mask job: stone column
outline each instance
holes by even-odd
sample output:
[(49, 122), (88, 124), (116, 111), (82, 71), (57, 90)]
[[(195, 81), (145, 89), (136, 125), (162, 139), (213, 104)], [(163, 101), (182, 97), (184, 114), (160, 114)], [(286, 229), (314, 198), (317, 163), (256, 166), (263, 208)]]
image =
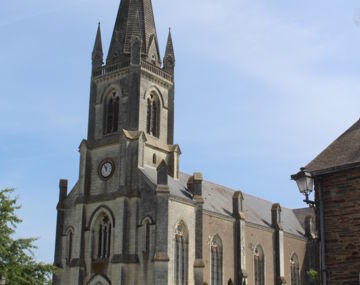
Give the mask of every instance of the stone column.
[(281, 224), (281, 208), (280, 204), (274, 204), (272, 207), (271, 211), (272, 217), (272, 227), (273, 227), (275, 231), (274, 246), (275, 256), (274, 254), (275, 268), (275, 284), (277, 285), (281, 285), (286, 284), (286, 281), (284, 275), (284, 235), (283, 228)]
[(128, 79), (129, 85), (128, 84), (129, 91), (128, 89), (129, 99), (127, 108), (128, 112), (128, 122), (129, 130), (133, 131), (137, 130), (139, 123), (139, 108), (140, 92), (141, 70), (141, 49), (142, 43), (140, 37), (133, 36), (131, 40), (131, 48), (130, 63)]
[(196, 203), (195, 210), (195, 254), (194, 271), (194, 275), (195, 285), (203, 285), (203, 272), (205, 266), (203, 260), (203, 254), (202, 250), (203, 246), (203, 207), (204, 201), (202, 197), (202, 184), (203, 178), (201, 173), (194, 173), (193, 178), (193, 190), (194, 196), (193, 198)]
[[(54, 265), (60, 268), (63, 268), (62, 260), (63, 258), (62, 254), (63, 250), (63, 239), (64, 221), (65, 211), (63, 203), (67, 196), (68, 186), (68, 181), (66, 180), (60, 180), (59, 185), (59, 201), (57, 207), (57, 220), (56, 233), (55, 248), (55, 252)], [(55, 285), (60, 284), (61, 279), (60, 278), (59, 274), (54, 274), (53, 279), (53, 284)]]
[(89, 196), (90, 187), (90, 183), (89, 179), (90, 179), (89, 171), (91, 171), (89, 168), (89, 163), (86, 163), (91, 160), (89, 158), (87, 141), (83, 140), (80, 145), (79, 148), (80, 155), (79, 172), (79, 188), (80, 196)]
[(234, 243), (235, 243), (234, 247), (235, 251), (234, 254), (235, 264), (234, 277), (235, 285), (242, 285), (247, 284), (246, 262), (245, 243), (245, 227), (246, 229), (245, 220), (245, 216), (243, 212), (243, 199), (244, 201), (243, 195), (241, 191), (238, 191), (233, 194), (233, 217), (235, 218), (234, 231)]
[(169, 197), (170, 191), (168, 185), (168, 169), (167, 165), (164, 160), (160, 164), (157, 169), (157, 176), (156, 197), (157, 201), (156, 210), (156, 231), (155, 238), (156, 240), (155, 245), (154, 266), (155, 270), (154, 275), (154, 284), (161, 285), (168, 285), (168, 265), (169, 261), (168, 250), (168, 233)]

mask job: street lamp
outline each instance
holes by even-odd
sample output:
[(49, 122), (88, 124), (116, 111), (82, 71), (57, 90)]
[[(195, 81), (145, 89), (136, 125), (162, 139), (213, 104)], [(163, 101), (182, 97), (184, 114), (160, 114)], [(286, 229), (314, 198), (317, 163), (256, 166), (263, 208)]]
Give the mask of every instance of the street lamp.
[(307, 198), (303, 201), (312, 207), (319, 206), (317, 209), (320, 215), (319, 219), (320, 225), (320, 230), (321, 252), (321, 284), (326, 285), (327, 283), (327, 275), (325, 255), (325, 240), (324, 217), (324, 207), (322, 198), (322, 194), (321, 187), (320, 183), (317, 184), (318, 196), (318, 202), (313, 201), (309, 200), (309, 195), (312, 193), (314, 184), (314, 179), (311, 174), (304, 169), (306, 168), (300, 168), (300, 171), (296, 174), (291, 176), (291, 179), (296, 182), (300, 192)]
[(291, 176), (291, 179), (296, 181), (298, 187), (301, 194), (305, 195), (306, 198), (303, 201), (312, 207), (314, 207), (317, 203), (314, 201), (309, 200), (309, 195), (312, 193), (314, 184), (314, 180), (310, 173), (306, 171), (305, 172), (305, 168), (301, 168), (299, 172), (296, 174)]

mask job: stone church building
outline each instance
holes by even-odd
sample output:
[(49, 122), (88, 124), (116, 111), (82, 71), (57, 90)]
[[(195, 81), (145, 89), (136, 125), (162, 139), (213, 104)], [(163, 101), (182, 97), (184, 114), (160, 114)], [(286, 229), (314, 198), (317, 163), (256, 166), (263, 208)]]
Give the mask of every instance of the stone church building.
[(92, 56), (92, 70), (89, 109), (88, 137), (80, 143), (80, 167), (78, 181), (69, 192), (66, 180), (61, 180), (56, 233), (55, 263), (61, 270), (54, 276), (53, 285), (89, 284), (94, 285), (167, 285), (225, 285), (231, 280), (235, 285), (294, 284), (313, 284), (306, 273), (311, 268), (318, 268), (318, 235), (313, 223), (312, 209), (289, 209), (241, 192), (204, 180), (201, 173), (185, 174), (179, 168), (180, 146), (174, 143), (175, 56), (170, 32), (167, 41), (165, 56), (161, 59), (151, 0), (122, 0), (117, 17), (107, 57), (104, 64), (100, 25), (98, 29)]

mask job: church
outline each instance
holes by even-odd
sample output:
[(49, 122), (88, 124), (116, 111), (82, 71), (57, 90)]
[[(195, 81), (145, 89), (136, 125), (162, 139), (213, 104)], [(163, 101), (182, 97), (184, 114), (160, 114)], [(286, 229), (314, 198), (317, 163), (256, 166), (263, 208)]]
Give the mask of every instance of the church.
[(210, 285), (319, 284), (306, 273), (311, 269), (319, 270), (319, 241), (312, 209), (289, 209), (277, 204), (204, 180), (200, 172), (189, 174), (181, 172), (180, 163), (181, 147), (174, 142), (175, 78), (175, 58), (172, 37), (169, 32), (164, 58), (161, 58), (151, 0), (121, 0), (109, 49), (105, 63), (99, 25), (92, 55), (92, 64), (89, 106), (88, 135), (80, 144), (80, 165), (78, 182), (68, 191), (68, 180), (60, 180), (54, 264), (61, 269), (53, 278), (53, 285), (167, 285)]

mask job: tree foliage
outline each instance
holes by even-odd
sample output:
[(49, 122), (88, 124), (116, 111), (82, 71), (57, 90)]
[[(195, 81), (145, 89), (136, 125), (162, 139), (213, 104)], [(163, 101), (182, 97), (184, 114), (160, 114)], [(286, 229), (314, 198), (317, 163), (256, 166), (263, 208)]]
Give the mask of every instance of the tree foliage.
[(311, 281), (314, 281), (318, 280), (319, 276), (319, 274), (315, 269), (311, 268), (310, 270), (306, 272), (309, 277)]
[(17, 239), (13, 237), (16, 231), (17, 225), (23, 221), (16, 215), (16, 212), (20, 207), (17, 202), (17, 198), (12, 197), (13, 189), (6, 189), (4, 190), (0, 190), (0, 279), (1, 276), (5, 277), (7, 285), (35, 285), (50, 284), (51, 274), (56, 270), (52, 265), (36, 262), (33, 252), (36, 248), (34, 244), (35, 238)]

